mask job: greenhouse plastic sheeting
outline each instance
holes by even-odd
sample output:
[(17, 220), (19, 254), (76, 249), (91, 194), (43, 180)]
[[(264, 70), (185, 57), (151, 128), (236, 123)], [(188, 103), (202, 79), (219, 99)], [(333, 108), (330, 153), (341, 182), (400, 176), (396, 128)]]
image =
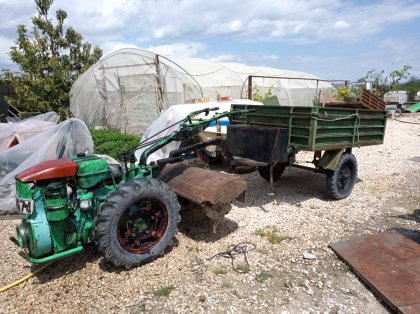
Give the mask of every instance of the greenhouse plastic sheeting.
[(258, 67), (229, 62), (218, 62), (195, 58), (178, 59), (174, 58), (170, 59), (142, 49), (127, 48), (115, 52), (103, 58), (91, 67), (79, 77), (73, 85), (70, 94), (70, 109), (74, 116), (84, 121), (91, 128), (98, 126), (102, 126), (125, 133), (139, 135), (166, 109), (173, 105), (186, 103), (190, 100), (206, 97), (211, 101), (216, 101), (218, 96), (229, 96), (235, 99), (248, 98), (248, 80), (249, 75), (260, 76), (273, 76), (277, 78), (253, 78), (253, 86), (259, 89), (258, 95), (262, 96), (269, 91), (279, 99), (280, 105), (293, 106), (311, 106), (315, 97), (322, 95), (327, 98), (333, 86), (313, 75), (307, 73), (266, 67)]
[(15, 175), (26, 169), (43, 161), (73, 156), (80, 152), (93, 151), (93, 144), (91, 136), (88, 129), (83, 121), (73, 118), (56, 125), (9, 149), (0, 153), (0, 214), (12, 213), (16, 211), (15, 206)]
[(37, 115), (26, 119), (21, 121), (28, 121), (26, 120), (36, 119), (38, 120), (51, 122), (58, 123), (59, 121), (60, 116), (56, 112), (52, 112), (54, 111), (46, 113)]
[[(221, 113), (230, 110), (232, 104), (239, 104), (262, 105), (262, 103), (250, 100), (242, 99), (236, 100), (222, 102), (213, 102), (190, 104), (182, 104), (173, 106), (168, 109), (148, 127), (143, 136), (141, 142), (146, 140), (161, 131), (184, 118), (191, 112), (207, 108), (219, 107), (219, 110), (210, 112), (207, 118), (212, 117), (217, 112)], [(161, 149), (155, 152), (148, 157), (148, 162), (156, 161), (156, 160), (169, 157), (169, 153), (180, 146), (180, 141), (176, 141), (170, 143)], [(178, 130), (180, 125), (176, 124), (161, 133), (157, 136), (153, 138), (153, 140), (159, 138), (169, 135), (173, 131)], [(139, 160), (142, 153), (147, 148), (140, 149), (135, 152), (136, 159)], [(197, 119), (206, 117), (203, 113), (195, 117)]]
[(42, 132), (55, 125), (56, 125), (58, 118), (58, 114), (54, 112), (38, 115), (24, 120), (13, 123), (0, 123), (0, 152), (5, 150), (9, 148), (12, 144), (17, 144), (22, 142)]

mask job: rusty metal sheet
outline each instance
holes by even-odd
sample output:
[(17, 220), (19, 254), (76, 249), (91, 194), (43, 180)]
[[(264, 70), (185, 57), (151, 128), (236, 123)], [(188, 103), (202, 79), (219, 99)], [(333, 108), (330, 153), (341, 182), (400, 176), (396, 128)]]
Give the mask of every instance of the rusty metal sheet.
[(350, 265), (357, 275), (395, 311), (401, 313), (420, 313), (420, 245), (408, 237), (395, 230), (372, 235), (366, 235), (355, 239), (336, 242), (330, 245), (333, 250), (342, 260)]
[(159, 179), (165, 182), (180, 196), (196, 204), (202, 204), (207, 202), (213, 204), (219, 204), (228, 203), (232, 200), (241, 196), (247, 188), (247, 183), (245, 179), (237, 175), (233, 175), (189, 166), (183, 163), (166, 165), (159, 175)]

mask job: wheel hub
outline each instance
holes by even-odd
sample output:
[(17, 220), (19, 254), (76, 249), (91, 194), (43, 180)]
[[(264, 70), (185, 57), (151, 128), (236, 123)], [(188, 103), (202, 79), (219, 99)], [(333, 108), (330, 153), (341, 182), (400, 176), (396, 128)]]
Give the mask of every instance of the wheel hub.
[(343, 166), (340, 170), (337, 182), (338, 188), (342, 191), (346, 190), (350, 185), (351, 184), (350, 180), (351, 178), (351, 174), (352, 170), (351, 170), (349, 165), (343, 165)]
[(118, 240), (123, 249), (135, 254), (141, 254), (151, 249), (155, 245), (157, 244), (165, 232), (168, 222), (168, 215), (165, 207), (160, 201), (155, 200), (142, 201), (132, 205), (125, 211), (119, 220), (117, 234)]

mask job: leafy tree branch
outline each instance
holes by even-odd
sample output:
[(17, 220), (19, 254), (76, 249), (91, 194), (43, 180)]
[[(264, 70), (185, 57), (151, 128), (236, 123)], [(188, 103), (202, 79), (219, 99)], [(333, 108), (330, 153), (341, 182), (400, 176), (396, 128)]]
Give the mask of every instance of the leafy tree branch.
[(24, 25), (17, 25), (17, 38), (9, 53), (11, 60), (19, 66), (19, 72), (4, 70), (1, 77), (3, 81), (13, 86), (16, 93), (16, 98), (8, 98), (8, 102), (21, 110), (46, 112), (52, 110), (58, 111), (64, 104), (68, 103), (70, 90), (73, 83), (78, 77), (92, 65), (97, 62), (102, 55), (102, 49), (87, 42), (83, 42), (83, 36), (71, 27), (65, 27), (64, 22), (68, 14), (63, 10), (56, 10), (55, 21), (49, 17), (49, 12), (54, 0), (35, 0), (38, 15), (32, 17), (32, 32), (28, 31)]

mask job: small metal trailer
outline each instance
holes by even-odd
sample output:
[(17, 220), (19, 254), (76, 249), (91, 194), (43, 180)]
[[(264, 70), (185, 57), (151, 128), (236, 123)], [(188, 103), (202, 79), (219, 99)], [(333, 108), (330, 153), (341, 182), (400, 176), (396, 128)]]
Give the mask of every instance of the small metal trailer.
[[(239, 116), (231, 116), (227, 132), (226, 149), (227, 159), (231, 165), (250, 165), (257, 166), (260, 176), (272, 183), (280, 177), (288, 165), (325, 174), (327, 194), (330, 198), (338, 200), (346, 197), (350, 194), (357, 179), (357, 161), (352, 152), (353, 147), (382, 144), (384, 140), (387, 115), (384, 111), (347, 108), (271, 106), (232, 105), (232, 110), (245, 109), (252, 111)], [(295, 157), (299, 151), (314, 151), (313, 163), (315, 167), (308, 167), (296, 164)]]

